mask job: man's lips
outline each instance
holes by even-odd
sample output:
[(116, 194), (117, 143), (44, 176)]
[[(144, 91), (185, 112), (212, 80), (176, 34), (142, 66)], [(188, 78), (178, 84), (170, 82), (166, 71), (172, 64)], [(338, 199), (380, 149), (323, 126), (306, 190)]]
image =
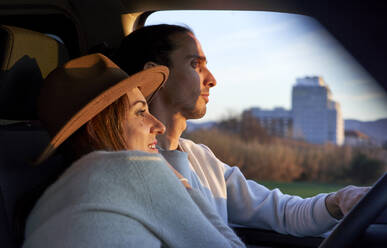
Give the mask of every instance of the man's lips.
[(209, 94), (207, 93), (202, 93), (201, 95), (207, 104), (209, 101)]

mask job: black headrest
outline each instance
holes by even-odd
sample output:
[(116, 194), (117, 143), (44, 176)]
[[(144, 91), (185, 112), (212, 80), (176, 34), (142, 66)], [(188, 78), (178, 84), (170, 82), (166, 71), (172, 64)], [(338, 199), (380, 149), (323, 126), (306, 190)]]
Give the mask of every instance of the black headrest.
[(37, 119), (36, 113), (35, 100), (39, 91), (40, 86), (43, 80), (52, 70), (61, 65), (68, 60), (68, 54), (64, 44), (53, 38), (47, 35), (24, 29), (10, 26), (0, 25), (0, 119), (17, 120), (33, 120)]

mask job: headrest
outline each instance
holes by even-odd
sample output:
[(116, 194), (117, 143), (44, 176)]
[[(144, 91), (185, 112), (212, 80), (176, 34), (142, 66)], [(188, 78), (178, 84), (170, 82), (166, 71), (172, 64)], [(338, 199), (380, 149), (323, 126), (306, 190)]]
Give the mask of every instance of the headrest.
[(43, 80), (52, 70), (61, 65), (68, 60), (68, 55), (64, 44), (53, 38), (41, 33), (16, 27), (0, 25), (0, 119), (17, 120), (33, 120), (37, 119), (36, 110), (36, 98)]

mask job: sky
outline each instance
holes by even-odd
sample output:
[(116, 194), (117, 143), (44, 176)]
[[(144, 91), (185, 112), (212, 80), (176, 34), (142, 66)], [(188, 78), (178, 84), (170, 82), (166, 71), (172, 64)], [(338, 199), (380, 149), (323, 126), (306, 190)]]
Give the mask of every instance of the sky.
[(215, 121), (234, 115), (240, 114), (243, 110), (253, 107), (258, 107), (266, 109), (277, 107), (291, 108), (291, 90), (297, 78), (309, 76), (321, 76), (332, 91), (333, 99), (340, 103), (344, 119), (355, 119), (365, 121), (370, 121), (382, 118), (387, 118), (387, 94), (376, 82), (336, 40), (316, 21), (309, 17), (299, 15), (257, 11), (160, 11), (149, 16), (146, 25), (165, 23), (183, 25), (187, 25), (192, 29), (200, 42), (208, 60), (208, 67), (217, 80), (217, 85), (211, 89), (210, 101), (207, 105), (207, 115), (196, 122)]

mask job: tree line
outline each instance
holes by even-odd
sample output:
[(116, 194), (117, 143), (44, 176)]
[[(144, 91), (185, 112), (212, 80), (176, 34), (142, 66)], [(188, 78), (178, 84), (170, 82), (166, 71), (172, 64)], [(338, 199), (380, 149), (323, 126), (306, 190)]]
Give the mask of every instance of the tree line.
[(210, 147), (217, 157), (227, 164), (238, 166), (247, 178), (258, 180), (269, 180), (289, 182), (294, 181), (309, 181), (331, 183), (339, 183), (363, 185), (371, 185), (382, 175), (387, 171), (387, 150), (379, 147), (361, 147), (339, 146), (331, 144), (317, 145), (298, 140), (270, 135), (260, 124), (258, 120), (249, 116), (231, 117), (220, 121), (210, 129), (202, 129), (184, 133), (184, 137), (191, 139), (197, 143), (201, 143)]

